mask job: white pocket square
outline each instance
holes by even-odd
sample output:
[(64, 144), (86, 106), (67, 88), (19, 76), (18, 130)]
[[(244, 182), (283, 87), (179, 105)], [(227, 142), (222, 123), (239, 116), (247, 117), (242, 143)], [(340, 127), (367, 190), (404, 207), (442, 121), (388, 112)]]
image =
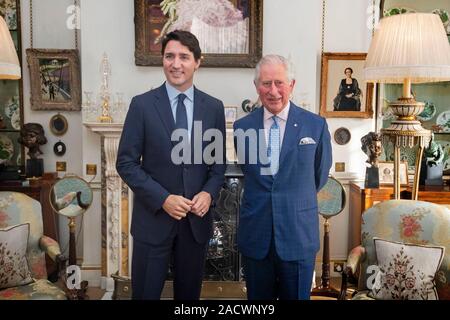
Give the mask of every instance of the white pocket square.
[(316, 144), (315, 140), (310, 137), (304, 137), (303, 139), (302, 137), (299, 143), (299, 145), (314, 144)]

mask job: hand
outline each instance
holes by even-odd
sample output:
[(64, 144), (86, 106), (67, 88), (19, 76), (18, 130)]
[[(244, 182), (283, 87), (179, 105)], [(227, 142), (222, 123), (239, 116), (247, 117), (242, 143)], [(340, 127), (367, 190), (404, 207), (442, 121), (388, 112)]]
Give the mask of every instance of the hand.
[(208, 192), (202, 191), (201, 192), (194, 196), (193, 200), (192, 198), (193, 205), (190, 211), (200, 217), (203, 217), (208, 211), (210, 207), (212, 199), (210, 194)]
[(163, 204), (162, 208), (173, 218), (177, 220), (181, 220), (182, 218), (186, 217), (187, 212), (191, 211), (191, 208), (194, 203), (190, 200), (178, 195), (169, 195)]
[(348, 98), (350, 98), (354, 95), (350, 94), (346, 94), (347, 99)]

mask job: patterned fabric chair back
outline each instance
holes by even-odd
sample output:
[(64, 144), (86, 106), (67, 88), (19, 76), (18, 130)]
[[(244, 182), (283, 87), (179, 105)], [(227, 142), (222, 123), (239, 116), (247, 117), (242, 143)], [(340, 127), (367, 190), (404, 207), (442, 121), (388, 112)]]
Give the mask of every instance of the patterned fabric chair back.
[(2, 191), (0, 194), (0, 228), (3, 228), (19, 224), (26, 223), (30, 223), (30, 231), (27, 252), (27, 256), (29, 265), (33, 278), (38, 279), (46, 279), (47, 275), (45, 263), (45, 253), (39, 248), (39, 240), (43, 234), (43, 224), (41, 206), (40, 202), (24, 194), (16, 192)]
[(436, 245), (445, 247), (445, 255), (443, 261), (435, 279), (440, 300), (450, 300), (450, 210), (444, 206), (428, 202), (409, 200), (389, 200), (377, 204), (365, 211), (362, 216), (362, 245), (366, 251), (366, 257), (361, 266), (359, 281), (359, 290), (367, 290), (366, 283), (366, 278), (371, 275), (366, 273), (367, 267), (371, 265), (376, 265), (376, 257), (373, 239), (375, 237), (393, 241), (423, 245)]

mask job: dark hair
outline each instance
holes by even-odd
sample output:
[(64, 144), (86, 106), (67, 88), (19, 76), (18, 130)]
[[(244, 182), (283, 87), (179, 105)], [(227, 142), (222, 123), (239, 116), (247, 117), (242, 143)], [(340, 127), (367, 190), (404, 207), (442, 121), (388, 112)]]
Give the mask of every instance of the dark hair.
[(347, 70), (350, 70), (351, 74), (353, 74), (353, 69), (349, 67), (345, 68), (344, 72), (345, 74)]
[(47, 143), (47, 140), (45, 136), (45, 132), (41, 124), (37, 123), (27, 123), (25, 124), (24, 124), (22, 129), (20, 132), (20, 136), (18, 139), (18, 143), (23, 143), (23, 137), (24, 137), (30, 132), (35, 133), (37, 137), (36, 142), (41, 145)]
[(187, 47), (193, 54), (196, 61), (198, 61), (201, 57), (201, 51), (200, 46), (198, 40), (195, 35), (190, 32), (181, 30), (176, 30), (169, 33), (164, 37), (162, 41), (162, 45), (161, 54), (163, 55), (168, 42), (172, 40), (179, 41), (183, 45)]

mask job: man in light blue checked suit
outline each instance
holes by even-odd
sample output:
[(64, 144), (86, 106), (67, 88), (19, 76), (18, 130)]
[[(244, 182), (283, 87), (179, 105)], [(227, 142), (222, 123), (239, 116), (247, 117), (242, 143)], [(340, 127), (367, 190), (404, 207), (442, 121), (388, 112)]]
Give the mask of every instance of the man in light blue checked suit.
[(244, 175), (244, 192), (241, 204), (238, 232), (238, 247), (243, 257), (244, 271), (247, 288), (248, 298), (252, 300), (267, 299), (309, 299), (316, 255), (320, 245), (319, 238), (319, 223), (317, 203), (317, 193), (326, 183), (332, 162), (330, 136), (325, 119), (295, 105), (289, 98), (295, 84), (287, 59), (277, 55), (269, 55), (262, 58), (256, 67), (254, 83), (263, 106), (234, 123), (235, 144), (240, 165)]

